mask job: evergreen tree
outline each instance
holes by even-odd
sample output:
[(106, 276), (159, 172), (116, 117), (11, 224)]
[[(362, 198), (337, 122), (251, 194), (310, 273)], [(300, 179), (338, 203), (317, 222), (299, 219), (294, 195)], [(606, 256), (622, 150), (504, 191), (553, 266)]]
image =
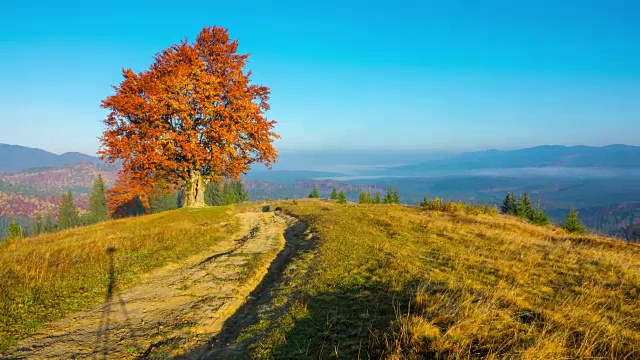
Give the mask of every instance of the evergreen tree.
[(230, 186), (234, 194), (235, 203), (237, 203), (249, 201), (250, 197), (250, 194), (244, 188), (244, 186), (242, 182), (238, 181), (234, 181), (229, 183), (225, 186)]
[(224, 183), (223, 192), (223, 205), (228, 205), (233, 204), (237, 202), (236, 195), (237, 195), (233, 185), (229, 182)]
[(109, 212), (107, 207), (106, 192), (106, 187), (103, 179), (101, 175), (99, 175), (94, 182), (92, 190), (89, 199), (89, 211), (86, 218), (87, 220), (87, 224), (99, 223), (105, 221), (109, 219)]
[(73, 202), (73, 195), (71, 191), (62, 194), (59, 207), (58, 216), (58, 225), (59, 229), (65, 229), (75, 227), (79, 224), (79, 217), (78, 210), (75, 206)]
[(23, 232), (22, 228), (19, 224), (14, 218), (9, 225), (8, 228), (8, 238), (11, 239), (21, 239), (23, 236)]
[(392, 204), (396, 203), (397, 200), (398, 202), (398, 197), (397, 192), (390, 188), (389, 189), (388, 187), (387, 192), (384, 198), (384, 204)]
[(205, 191), (205, 204), (211, 206), (218, 206), (225, 205), (225, 196), (224, 198), (222, 183), (218, 181), (212, 181), (207, 184)]
[(376, 192), (375, 196), (373, 200), (373, 203), (376, 204), (381, 204), (382, 202), (381, 196), (380, 192)]
[(178, 192), (169, 190), (164, 190), (157, 189), (154, 193), (149, 199), (150, 211), (152, 213), (157, 213), (165, 211), (175, 210), (179, 207)]
[(309, 195), (309, 198), (319, 198), (320, 196), (319, 190), (317, 185), (314, 185), (314, 187), (312, 191)]
[(529, 216), (529, 221), (534, 224), (539, 225), (546, 225), (550, 223), (550, 218), (543, 210), (540, 206), (537, 207), (532, 209)]
[(219, 206), (228, 205), (241, 202), (249, 201), (250, 197), (249, 192), (245, 190), (244, 185), (239, 181), (228, 181), (224, 182), (210, 182), (205, 189), (205, 204), (211, 206)]
[(38, 235), (44, 232), (44, 225), (42, 217), (39, 213), (35, 218), (34, 220), (33, 227), (33, 235)]
[[(185, 196), (183, 189), (179, 189), (176, 191), (177, 203), (177, 208), (182, 208), (184, 205), (184, 200), (185, 202), (184, 194)], [(206, 192), (206, 188), (205, 186), (205, 190)]]
[(341, 204), (346, 203), (347, 200), (346, 197), (344, 190), (341, 190), (338, 196), (337, 202)]
[(430, 202), (428, 196), (426, 195), (425, 194), (422, 201), (421, 201), (419, 205), (424, 208), (428, 208), (430, 206)]
[(533, 210), (531, 202), (527, 194), (528, 193), (523, 193), (521, 197), (518, 199), (517, 204), (517, 216), (521, 218), (531, 219), (532, 210)]
[(370, 194), (368, 192), (364, 191), (361, 191), (359, 195), (359, 203), (362, 204), (368, 204), (372, 203), (372, 199)]
[(399, 195), (398, 191), (396, 190), (395, 189), (392, 193), (392, 203), (396, 204), (400, 204)]
[(52, 232), (56, 230), (56, 225), (53, 220), (53, 216), (52, 216), (51, 212), (47, 212), (43, 225), (43, 232), (47, 233)]
[(586, 228), (584, 227), (579, 219), (579, 214), (575, 208), (571, 208), (568, 213), (566, 221), (563, 227), (565, 230), (571, 233), (577, 233), (581, 234), (586, 232)]
[(75, 227), (81, 227), (86, 225), (90, 225), (91, 223), (89, 219), (89, 213), (80, 213), (79, 211), (77, 221), (75, 225)]
[(335, 200), (339, 199), (338, 198), (338, 194), (336, 189), (335, 186), (332, 190), (331, 194), (330, 195), (330, 199)]
[(508, 192), (510, 193), (507, 193), (501, 207), (501, 213), (515, 216), (518, 214), (518, 210), (515, 193), (511, 192)]

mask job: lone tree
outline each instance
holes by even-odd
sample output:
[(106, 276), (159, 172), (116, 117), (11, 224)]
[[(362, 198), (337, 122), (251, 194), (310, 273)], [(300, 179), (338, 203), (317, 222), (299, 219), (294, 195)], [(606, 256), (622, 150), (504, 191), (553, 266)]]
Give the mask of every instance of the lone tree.
[(185, 40), (157, 53), (149, 69), (136, 74), (130, 68), (122, 71), (124, 79), (119, 86), (114, 86), (115, 94), (106, 98), (101, 106), (111, 112), (104, 121), (106, 128), (101, 139), (100, 155), (109, 162), (122, 161), (121, 175), (138, 184), (144, 184), (146, 189), (154, 189), (153, 184), (158, 181), (177, 187), (184, 186), (184, 202), (187, 207), (205, 206), (204, 193), (208, 182), (225, 178), (236, 179), (254, 163), (259, 162), (269, 166), (276, 161), (277, 154), (272, 144), (279, 136), (272, 130), (276, 121), (266, 119), (264, 112), (269, 110), (269, 88), (250, 83), (251, 71), (244, 71), (249, 54), (237, 54), (238, 42), (230, 39), (226, 29), (218, 27), (205, 27), (192, 44)]
[(567, 214), (566, 222), (563, 227), (565, 230), (571, 233), (576, 233), (581, 234), (586, 233), (586, 229), (582, 223), (580, 222), (578, 213), (575, 208), (571, 208)]

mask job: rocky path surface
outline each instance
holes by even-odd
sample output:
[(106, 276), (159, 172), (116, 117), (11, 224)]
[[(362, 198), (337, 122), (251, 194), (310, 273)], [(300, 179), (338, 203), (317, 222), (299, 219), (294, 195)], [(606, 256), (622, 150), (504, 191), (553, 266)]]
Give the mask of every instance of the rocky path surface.
[(284, 232), (296, 222), (292, 218), (271, 212), (248, 212), (238, 214), (242, 221), (241, 230), (227, 239), (214, 244), (208, 249), (181, 262), (171, 264), (145, 275), (137, 285), (120, 292), (108, 291), (104, 303), (88, 310), (62, 319), (47, 326), (37, 334), (24, 340), (6, 354), (11, 359), (79, 359), (84, 358), (107, 359), (164, 358), (186, 355), (189, 350), (205, 344), (221, 330), (224, 322), (242, 306), (249, 295), (263, 279), (273, 261), (285, 246)]

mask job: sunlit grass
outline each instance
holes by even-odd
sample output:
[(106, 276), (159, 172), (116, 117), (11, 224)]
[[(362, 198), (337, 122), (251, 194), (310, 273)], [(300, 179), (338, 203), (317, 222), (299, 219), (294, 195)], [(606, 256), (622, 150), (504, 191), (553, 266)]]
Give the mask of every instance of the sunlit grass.
[[(45, 323), (59, 318), (71, 312), (83, 309), (104, 299), (110, 279), (117, 279), (114, 290), (120, 290), (136, 281), (140, 275), (152, 269), (196, 253), (209, 246), (236, 230), (238, 226), (231, 207), (216, 207), (193, 210), (184, 209), (136, 218), (113, 221), (91, 226), (9, 242), (0, 246), (0, 352), (19, 339), (32, 333)], [(111, 256), (113, 260), (114, 276), (109, 275)]]
[(318, 237), (318, 246), (313, 255), (298, 260), (287, 270), (283, 283), (273, 291), (273, 301), (260, 312), (258, 323), (244, 331), (241, 340), (247, 343), (255, 358), (377, 358), (400, 359), (444, 358), (515, 358), (528, 359), (581, 358), (640, 359), (640, 246), (616, 240), (593, 236), (574, 236), (552, 227), (539, 227), (502, 215), (472, 214), (465, 210), (435, 211), (396, 205), (340, 205), (325, 201), (302, 200), (277, 204), (286, 211), (308, 222)]

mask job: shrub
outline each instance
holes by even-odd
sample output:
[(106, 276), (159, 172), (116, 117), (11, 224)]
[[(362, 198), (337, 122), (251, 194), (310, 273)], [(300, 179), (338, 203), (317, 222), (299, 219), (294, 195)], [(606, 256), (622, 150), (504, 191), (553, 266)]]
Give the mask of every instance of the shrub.
[(475, 205), (465, 204), (464, 202), (448, 201), (443, 200), (437, 197), (431, 200), (425, 195), (420, 203), (421, 207), (426, 210), (439, 211), (454, 213), (464, 213), (472, 215), (478, 215), (482, 214), (494, 216), (498, 214), (498, 208), (494, 205)]
[(443, 200), (437, 197), (430, 201), (428, 207), (426, 207), (430, 210), (434, 210), (439, 211), (443, 210)]
[(450, 201), (446, 201), (443, 205), (443, 211), (453, 213), (460, 213), (465, 211), (465, 206), (464, 204), (460, 202)]

